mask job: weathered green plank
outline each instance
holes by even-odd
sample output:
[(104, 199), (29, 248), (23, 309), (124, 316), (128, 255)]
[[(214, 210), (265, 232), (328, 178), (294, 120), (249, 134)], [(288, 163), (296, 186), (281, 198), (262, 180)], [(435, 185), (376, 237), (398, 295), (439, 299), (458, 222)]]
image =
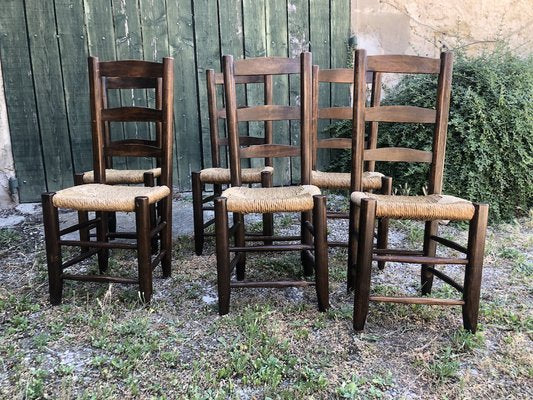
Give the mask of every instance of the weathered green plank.
[(55, 0), (55, 6), (59, 46), (61, 57), (61, 65), (63, 77), (63, 83), (73, 162), (75, 172), (82, 172), (92, 169), (92, 147), (89, 92), (87, 66), (87, 44), (83, 13), (83, 0)]
[[(307, 0), (288, 0), (287, 4), (288, 10), (289, 49), (289, 57), (299, 57), (300, 53), (309, 50), (309, 13)], [(300, 81), (299, 77), (290, 77), (290, 99), (292, 105), (297, 103), (300, 93)], [(295, 158), (291, 160), (291, 178), (293, 183), (300, 183), (300, 158)], [(291, 122), (291, 143), (295, 145), (300, 145), (300, 126), (299, 122)]]
[[(330, 11), (329, 2), (325, 1), (314, 1), (310, 3), (310, 49), (313, 55), (313, 64), (317, 65), (321, 68), (326, 69), (330, 68)], [(319, 107), (328, 107), (330, 104), (330, 96), (331, 94), (329, 84), (321, 84), (319, 87)], [(330, 152), (324, 149), (318, 151), (317, 169), (322, 170), (328, 166), (330, 158)], [(320, 138), (328, 136), (326, 130), (330, 123), (330, 121), (320, 120), (318, 126), (318, 133)]]
[[(288, 57), (287, 28), (287, 9), (286, 0), (271, 0), (266, 2), (265, 12), (266, 18), (266, 34), (267, 56), (275, 56)], [(285, 105), (289, 104), (289, 85), (287, 77), (280, 76), (273, 79), (273, 99), (275, 104)], [(274, 185), (285, 185), (290, 183), (290, 160), (286, 158), (276, 158), (274, 161), (275, 172), (274, 179)], [(288, 121), (277, 121), (273, 123), (274, 143), (290, 144), (290, 130)]]
[[(99, 57), (100, 61), (108, 61), (117, 59), (116, 55), (115, 40), (113, 21), (113, 14), (110, 0), (84, 0), (85, 17), (85, 21), (88, 39), (88, 49), (90, 55)], [(111, 123), (111, 136), (113, 140), (119, 140), (124, 138), (124, 133), (122, 124), (116, 123)], [(121, 169), (127, 169), (127, 160), (122, 157), (113, 157), (113, 167)], [(109, 96), (109, 106), (111, 107), (120, 105), (120, 95), (116, 91), (112, 91)]]
[(32, 66), (35, 82), (35, 93), (41, 137), (42, 150), (45, 164), (47, 185), (48, 190), (55, 191), (73, 184), (73, 174), (72, 161), (61, 71), (53, 2), (42, 2), (38, 0), (27, 0), (25, 3), (27, 19), (32, 22), (28, 25), (28, 33)]
[(195, 61), (193, 18), (192, 5), (190, 1), (180, 2), (172, 1), (167, 3), (167, 11), (169, 38), (168, 42), (170, 54), (175, 59), (174, 72), (175, 83), (174, 104), (174, 116), (176, 133), (175, 142), (177, 151), (175, 157), (178, 168), (178, 178), (176, 183), (180, 190), (189, 190), (191, 186), (190, 179), (190, 171), (202, 169), (202, 159), (198, 110), (196, 100), (198, 95), (197, 91)]
[[(141, 26), (138, 3), (124, 0), (112, 0), (115, 41), (117, 59), (121, 60), (130, 59), (144, 59)], [(124, 133), (126, 138), (148, 138), (152, 136), (149, 128), (154, 124), (129, 122), (123, 124)], [(147, 106), (146, 90), (138, 90), (121, 90), (121, 104), (125, 106)], [(147, 168), (153, 165), (152, 160), (144, 159), (137, 157), (132, 157), (127, 160), (128, 168), (133, 169)]]
[[(346, 67), (347, 63), (347, 46), (350, 35), (350, 0), (331, 0), (331, 64), (332, 68), (339, 68)], [(332, 105), (339, 106), (349, 104), (350, 98), (350, 94), (349, 87), (342, 85), (334, 85), (331, 90)]]
[(211, 149), (206, 86), (206, 77), (205, 70), (209, 68), (220, 70), (220, 50), (218, 26), (218, 6), (216, 0), (194, 0), (194, 22), (196, 38), (196, 50), (198, 93), (198, 102), (200, 117), (203, 158), (206, 166), (211, 165), (210, 160)]
[(24, 3), (19, 0), (3, 0), (0, 15), (0, 53), (11, 137), (16, 172), (20, 185), (20, 198), (22, 202), (38, 201), (41, 193), (46, 190), (46, 181), (40, 145), (40, 139), (35, 100), (32, 74), (25, 22)]

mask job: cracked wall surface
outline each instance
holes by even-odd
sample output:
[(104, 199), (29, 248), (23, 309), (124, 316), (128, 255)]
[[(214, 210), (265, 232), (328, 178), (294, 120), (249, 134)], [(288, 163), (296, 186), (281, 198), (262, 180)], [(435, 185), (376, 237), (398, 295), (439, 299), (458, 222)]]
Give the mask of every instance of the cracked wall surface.
[(12, 198), (9, 192), (9, 178), (15, 176), (14, 162), (13, 159), (7, 114), (7, 110), (5, 100), (1, 64), (0, 67), (0, 209), (12, 207), (16, 205), (16, 199)]
[(529, 0), (449, 0), (445, 1), (425, 0), (352, 0), (352, 31), (356, 35), (358, 47), (367, 49), (368, 54), (411, 54), (436, 57), (442, 48), (455, 49), (461, 48), (472, 54), (495, 46), (496, 41), (503, 40), (508, 42), (512, 50), (518, 54), (531, 54), (533, 47), (533, 2)]

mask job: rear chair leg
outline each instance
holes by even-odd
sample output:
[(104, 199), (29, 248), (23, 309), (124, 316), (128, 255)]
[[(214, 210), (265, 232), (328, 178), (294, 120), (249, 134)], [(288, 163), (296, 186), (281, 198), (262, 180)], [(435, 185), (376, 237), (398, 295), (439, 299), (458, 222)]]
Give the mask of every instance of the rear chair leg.
[(204, 244), (204, 220), (202, 196), (202, 184), (200, 178), (200, 172), (196, 171), (191, 173), (192, 185), (193, 215), (194, 227), (194, 236), (195, 252), (198, 256), (202, 255)]
[[(266, 213), (262, 214), (263, 224), (263, 236), (273, 236), (274, 231), (273, 222), (273, 213)], [(272, 181), (272, 175), (270, 172), (264, 171), (261, 174), (261, 181), (262, 187), (267, 188), (272, 187), (273, 182)], [(274, 241), (270, 240), (264, 240), (264, 245), (272, 245)]]
[[(387, 249), (388, 242), (389, 218), (381, 218), (378, 220), (377, 249)], [(382, 177), (382, 181), (381, 194), (386, 195), (392, 195), (392, 178), (388, 177)], [(381, 270), (385, 268), (385, 261), (378, 261), (378, 268)]]
[[(96, 212), (96, 216), (101, 220), (97, 223), (97, 242), (108, 242), (108, 212), (101, 212)], [(104, 273), (108, 270), (109, 254), (109, 249), (103, 248), (98, 251), (98, 264), (100, 273)]]
[(462, 309), (464, 329), (468, 330), (475, 334), (477, 328), (482, 272), (488, 213), (488, 205), (484, 204), (474, 204), (475, 208), (474, 218), (470, 221), (467, 258), (469, 260), (465, 270), (465, 276), (463, 298), (465, 302)]
[(319, 312), (320, 311), (326, 311), (329, 307), (329, 293), (328, 270), (328, 254), (327, 231), (326, 196), (322, 195), (313, 196), (314, 203), (313, 216), (314, 238), (315, 273), (315, 278)]
[[(155, 178), (153, 172), (145, 172), (143, 175), (144, 185), (147, 187), (155, 187)], [(157, 221), (157, 216), (156, 203), (149, 205), (150, 211), (150, 221), (152, 229), (156, 227)], [(154, 256), (158, 253), (158, 235), (154, 235), (151, 239), (151, 251)]]
[[(90, 232), (89, 227), (84, 227), (79, 230), (80, 241), (90, 241)], [(80, 224), (88, 221), (89, 219), (87, 211), (78, 211), (78, 221)], [(83, 179), (84, 173), (78, 173), (74, 175), (74, 183), (76, 186), (84, 184)], [(89, 247), (81, 246), (81, 254), (88, 252), (90, 249)]]
[[(307, 245), (313, 245), (313, 236), (306, 227), (305, 224), (306, 221), (312, 222), (313, 217), (312, 215), (312, 211), (306, 211), (301, 213), (301, 243)], [(312, 276), (314, 272), (314, 266), (312, 261), (306, 256), (305, 251), (301, 251), (301, 262), (303, 266), (303, 270), (304, 276)]]
[(139, 288), (142, 301), (147, 303), (150, 302), (152, 294), (152, 279), (151, 256), (150, 219), (150, 210), (148, 197), (143, 196), (135, 197), (136, 229), (137, 227), (137, 247)]
[[(438, 221), (427, 221), (425, 225), (424, 238), (424, 246), (423, 248), (424, 256), (431, 257), (435, 257), (437, 243), (430, 237), (437, 235), (438, 227)], [(431, 293), (433, 281), (434, 275), (426, 268), (430, 267), (434, 267), (434, 265), (426, 264), (422, 264), (421, 271), (421, 291), (422, 295), (427, 295)]]
[(162, 272), (163, 278), (167, 278), (171, 277), (172, 249), (172, 199), (170, 195), (163, 199), (159, 202), (160, 206), (160, 213), (162, 222), (166, 222), (165, 227), (161, 230), (160, 234), (161, 242), (161, 251), (166, 251), (161, 261), (162, 265)]
[(376, 200), (370, 199), (362, 199), (361, 204), (360, 217), (356, 271), (353, 320), (353, 326), (356, 331), (363, 331), (368, 312), (371, 277), (371, 271), (373, 247), (373, 237), (375, 220), (376, 204)]
[[(238, 225), (235, 231), (235, 245), (238, 247), (243, 247), (246, 245), (245, 240), (245, 235), (244, 214), (238, 213), (233, 213), (233, 217), (234, 223)], [(241, 281), (245, 279), (246, 256), (246, 252), (236, 253), (236, 257), (240, 257), (239, 258), (236, 265), (236, 276), (237, 280)]]
[(229, 246), (228, 223), (228, 219), (226, 202), (226, 198), (218, 197), (214, 199), (215, 217), (215, 236), (216, 248), (217, 270), (217, 278), (219, 309), (219, 314), (224, 315), (229, 312), (230, 292), (230, 259)]
[(59, 243), (60, 235), (58, 212), (57, 208), (53, 206), (53, 197), (55, 193), (42, 193), (43, 220), (45, 235), (49, 285), (50, 301), (52, 305), (60, 305), (62, 298), (62, 289), (63, 289), (61, 248)]
[(349, 225), (348, 248), (347, 278), (347, 292), (353, 291), (355, 284), (355, 263), (357, 259), (358, 245), (358, 230), (359, 222), (360, 208), (350, 201)]

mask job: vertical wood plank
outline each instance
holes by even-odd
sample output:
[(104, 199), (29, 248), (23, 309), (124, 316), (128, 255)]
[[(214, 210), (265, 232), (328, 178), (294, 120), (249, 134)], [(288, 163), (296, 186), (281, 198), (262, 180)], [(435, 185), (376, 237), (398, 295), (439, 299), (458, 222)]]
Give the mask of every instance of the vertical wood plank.
[(2, 12), (0, 12), (0, 57), (2, 65), (5, 93), (16, 173), (20, 184), (19, 192), (21, 201), (38, 201), (42, 192), (46, 191), (45, 173), (40, 144), (39, 124), (38, 125), (28, 41), (27, 41), (24, 4), (18, 0), (4, 0), (2, 4)]
[[(121, 60), (130, 59), (144, 59), (141, 27), (140, 14), (138, 3), (124, 0), (112, 0), (115, 41), (117, 59)], [(146, 90), (138, 90), (122, 90), (120, 94), (122, 106), (147, 106)], [(126, 138), (146, 138), (150, 137), (149, 127), (153, 124), (143, 123), (135, 123), (131, 122), (123, 124), (124, 133)], [(147, 168), (152, 166), (151, 160), (143, 160), (138, 157), (132, 157), (127, 160), (128, 168), (133, 169)]]
[[(271, 0), (266, 2), (265, 12), (266, 20), (266, 48), (268, 56), (275, 56), (288, 57), (288, 46), (287, 9), (286, 0)], [(273, 77), (273, 98), (275, 104), (285, 105), (289, 104), (289, 84), (287, 76)], [(285, 185), (290, 184), (290, 163), (288, 158), (276, 158), (273, 160), (275, 169), (274, 180), (274, 185)], [(289, 121), (275, 121), (273, 125), (274, 139), (274, 143), (290, 144)]]
[[(117, 59), (116, 54), (112, 6), (110, 0), (84, 0), (85, 17), (85, 21), (88, 39), (88, 43), (89, 55), (98, 57), (100, 61), (111, 61)], [(110, 126), (111, 136), (113, 140), (119, 140), (124, 138), (124, 134), (122, 124), (115, 123)], [(127, 160), (123, 157), (113, 157), (113, 168), (123, 169), (127, 169)], [(109, 101), (108, 106), (115, 107), (120, 104), (120, 95), (115, 91), (111, 91), (109, 97)]]
[[(299, 57), (301, 52), (309, 51), (309, 12), (307, 0), (288, 0), (288, 20), (289, 42), (289, 57)], [(296, 76), (290, 77), (290, 102), (295, 105), (299, 104), (300, 90), (300, 79)], [(300, 122), (292, 121), (290, 130), (291, 144), (300, 146)], [(293, 183), (300, 183), (300, 158), (295, 158), (291, 160), (291, 178)]]
[(41, 137), (42, 149), (46, 171), (47, 187), (49, 191), (55, 191), (73, 184), (73, 173), (71, 152), (63, 89), (59, 52), (55, 22), (54, 3), (35, 0), (29, 0), (25, 1), (27, 19), (32, 22), (28, 25), (28, 33), (32, 66), (35, 83), (35, 93)]
[(190, 175), (191, 171), (198, 170), (202, 168), (202, 156), (200, 136), (198, 108), (196, 101), (198, 95), (196, 79), (193, 19), (192, 3), (188, 1), (181, 2), (171, 1), (167, 3), (167, 13), (169, 37), (168, 41), (170, 56), (175, 57), (174, 70), (175, 86), (174, 105), (175, 145), (177, 150), (175, 155), (178, 177), (175, 181), (180, 190), (191, 190), (191, 180)]
[(91, 129), (87, 64), (86, 60), (88, 51), (84, 20), (83, 0), (55, 0), (55, 7), (59, 45), (63, 78), (63, 83), (73, 162), (75, 172), (82, 172), (92, 169), (91, 139)]
[[(331, 44), (330, 39), (330, 8), (329, 1), (320, 1), (316, 2), (310, 2), (310, 49), (313, 55), (313, 64), (318, 65), (322, 69), (326, 69), (330, 68), (330, 57), (331, 59), (330, 48)], [(319, 84), (319, 107), (329, 107), (331, 93), (330, 84)], [(324, 170), (329, 164), (331, 152), (324, 149), (318, 151), (317, 166), (318, 170)], [(330, 124), (330, 120), (319, 120), (318, 127), (318, 137), (323, 138), (329, 136), (325, 131)]]
[(205, 165), (211, 166), (211, 149), (209, 123), (206, 84), (206, 75), (205, 70), (211, 68), (216, 70), (220, 70), (220, 50), (218, 26), (218, 9), (217, 0), (194, 0), (194, 17), (197, 69), (198, 95), (198, 103), (200, 119), (202, 147), (202, 152)]
[[(350, 0), (331, 0), (331, 68), (342, 68), (347, 66), (347, 47), (350, 34)], [(342, 106), (350, 103), (350, 90), (348, 85), (333, 85), (331, 89), (332, 106)]]

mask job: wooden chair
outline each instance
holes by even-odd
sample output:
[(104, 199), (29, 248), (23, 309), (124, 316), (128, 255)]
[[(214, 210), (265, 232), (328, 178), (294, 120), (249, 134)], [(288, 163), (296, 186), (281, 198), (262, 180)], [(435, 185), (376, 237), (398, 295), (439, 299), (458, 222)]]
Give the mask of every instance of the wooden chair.
[[(231, 181), (229, 168), (223, 168), (220, 148), (228, 146), (228, 138), (220, 136), (219, 129), (219, 120), (225, 120), (226, 116), (225, 108), (217, 106), (216, 86), (223, 86), (223, 73), (216, 73), (211, 69), (207, 69), (206, 76), (210, 130), (211, 154), (212, 167), (191, 173), (192, 184), (194, 232), (195, 249), (196, 255), (202, 255), (205, 237), (214, 235), (206, 233), (205, 229), (214, 223), (214, 217), (205, 223), (204, 212), (213, 210), (212, 206), (205, 206), (206, 203), (210, 203), (221, 194), (223, 185), (229, 185)], [(268, 156), (265, 160), (265, 166), (256, 168), (241, 168), (243, 183), (249, 184), (260, 183), (266, 187), (272, 186), (272, 161)], [(251, 84), (262, 84), (264, 88), (264, 104), (271, 104), (273, 92), (272, 76), (266, 75), (254, 75), (250, 76), (236, 76), (236, 83), (247, 86)], [(240, 140), (241, 144), (246, 145), (268, 143), (272, 143), (272, 122), (267, 120), (264, 124), (264, 137), (241, 136)], [(273, 225), (272, 216), (265, 214), (263, 218), (263, 235), (268, 236), (273, 234)], [(206, 184), (213, 184), (213, 195), (203, 197), (204, 188)]]
[[(349, 190), (351, 186), (351, 173), (333, 172), (326, 172), (317, 170), (317, 162), (319, 150), (324, 149), (351, 149), (352, 143), (351, 138), (319, 138), (319, 120), (351, 120), (353, 113), (352, 105), (320, 107), (321, 100), (320, 95), (320, 84), (337, 85), (352, 85), (354, 72), (352, 68), (326, 69), (320, 69), (316, 64), (313, 68), (313, 111), (312, 144), (313, 150), (312, 157), (311, 184), (323, 189), (334, 189)], [(366, 163), (362, 179), (362, 190), (379, 191), (383, 194), (392, 194), (391, 180), (384, 180), (384, 175), (375, 171), (375, 162), (371, 161)], [(379, 106), (381, 95), (381, 73), (368, 72), (366, 76), (366, 83), (371, 83), (371, 103), (373, 107)], [(387, 248), (388, 219), (381, 219), (378, 225), (377, 248)], [(372, 120), (365, 148), (376, 148), (377, 144), (378, 123)], [(348, 219), (348, 213), (328, 211), (327, 216), (332, 219)], [(333, 247), (346, 247), (348, 243), (328, 241), (328, 246)], [(380, 269), (384, 268), (384, 262), (378, 263)]]
[[(225, 190), (220, 197), (215, 198), (215, 229), (218, 281), (219, 311), (221, 315), (229, 313), (230, 288), (257, 287), (279, 287), (316, 285), (319, 310), (324, 311), (329, 307), (328, 288), (328, 263), (326, 229), (326, 198), (320, 194), (320, 189), (315, 186), (309, 185), (311, 168), (311, 139), (310, 135), (311, 121), (311, 53), (302, 53), (299, 59), (277, 58), (259, 58), (234, 61), (231, 56), (223, 56), (226, 107), (230, 155), (231, 187)], [(300, 106), (266, 105), (237, 109), (235, 87), (236, 77), (249, 74), (265, 75), (279, 75), (300, 74)], [(255, 188), (243, 187), (240, 163), (241, 159), (255, 157), (301, 157), (301, 186)], [(246, 252), (259, 252), (300, 251), (305, 275), (310, 276), (315, 271), (315, 282), (303, 281), (245, 281)], [(301, 244), (246, 245), (246, 241), (253, 240), (244, 236), (243, 216), (247, 213), (275, 213), (278, 212), (301, 212), (301, 235), (289, 237), (274, 236), (253, 238), (254, 241), (268, 239), (274, 242), (299, 240)], [(251, 121), (278, 121), (281, 120), (294, 120), (300, 122), (300, 146), (273, 144), (262, 144), (241, 148), (238, 131), (238, 122)], [(228, 228), (228, 212), (232, 212), (234, 225)], [(231, 272), (235, 267), (237, 281), (231, 281)], [(229, 236), (234, 236), (235, 246), (229, 247)], [(235, 257), (230, 261), (230, 253), (235, 253)]]
[[(452, 54), (444, 52), (439, 59), (411, 56), (366, 56), (365, 50), (356, 50), (355, 68), (353, 120), (352, 173), (352, 183), (354, 191), (351, 195), (348, 275), (349, 285), (355, 289), (353, 328), (363, 330), (370, 301), (462, 306), (464, 329), (476, 331), (488, 207), (486, 204), (476, 204), (456, 197), (441, 195), (452, 75)], [(367, 71), (386, 73), (434, 74), (438, 76), (438, 86), (435, 109), (428, 109), (410, 106), (399, 106), (365, 107), (365, 75)], [(423, 295), (430, 294), (434, 275), (462, 293), (462, 299), (449, 299), (418, 297), (394, 297), (370, 295), (372, 261), (379, 261), (421, 264), (421, 283)], [(430, 163), (428, 194), (423, 196), (400, 196), (366, 193), (361, 191), (364, 161), (413, 162)], [(364, 128), (367, 121), (407, 123), (432, 123), (434, 127), (432, 152), (400, 147), (364, 149)], [(411, 251), (400, 249), (372, 249), (375, 218), (413, 219), (425, 221), (423, 250)], [(437, 236), (438, 220), (464, 220), (470, 223), (467, 247)], [(456, 264), (465, 266), (465, 276), (463, 286), (436, 268), (437, 264)], [(437, 243), (467, 255), (465, 257), (436, 257)]]
[[(171, 273), (172, 173), (172, 150), (173, 136), (172, 115), (173, 93), (173, 58), (164, 58), (162, 63), (139, 61), (123, 61), (101, 62), (95, 57), (89, 57), (89, 69), (92, 123), (94, 171), (95, 183), (74, 186), (54, 193), (43, 193), (42, 200), (49, 280), (50, 300), (52, 304), (60, 304), (62, 297), (63, 282), (69, 280), (138, 284), (142, 300), (149, 302), (152, 294), (152, 270), (161, 262), (164, 277), (169, 277)], [(161, 169), (159, 187), (107, 185), (106, 158), (117, 157), (154, 157)], [(161, 87), (161, 98), (156, 108), (130, 107), (106, 108), (102, 100), (103, 82), (107, 82), (108, 87), (151, 88)], [(160, 125), (160, 134), (156, 140), (138, 139), (111, 141), (104, 131), (104, 122), (150, 122)], [(108, 257), (110, 248), (132, 249), (137, 251), (138, 267), (138, 279), (103, 275), (108, 269)], [(108, 212), (135, 212), (136, 232), (108, 232)], [(84, 212), (95, 211), (95, 218), (60, 230), (58, 216), (59, 207)], [(69, 273), (65, 269), (94, 255), (98, 254), (99, 275), (81, 275)], [(96, 239), (64, 240), (60, 236), (86, 228), (91, 229), (96, 228)], [(81, 254), (63, 263), (62, 246), (81, 246)], [(160, 250), (152, 260), (152, 244), (153, 239), (160, 241)], [(158, 216), (156, 221), (149, 207), (155, 204), (158, 208)], [(110, 238), (123, 239), (135, 239), (134, 243), (117, 240), (110, 242)], [(144, 180), (153, 180), (153, 173), (144, 173)]]

